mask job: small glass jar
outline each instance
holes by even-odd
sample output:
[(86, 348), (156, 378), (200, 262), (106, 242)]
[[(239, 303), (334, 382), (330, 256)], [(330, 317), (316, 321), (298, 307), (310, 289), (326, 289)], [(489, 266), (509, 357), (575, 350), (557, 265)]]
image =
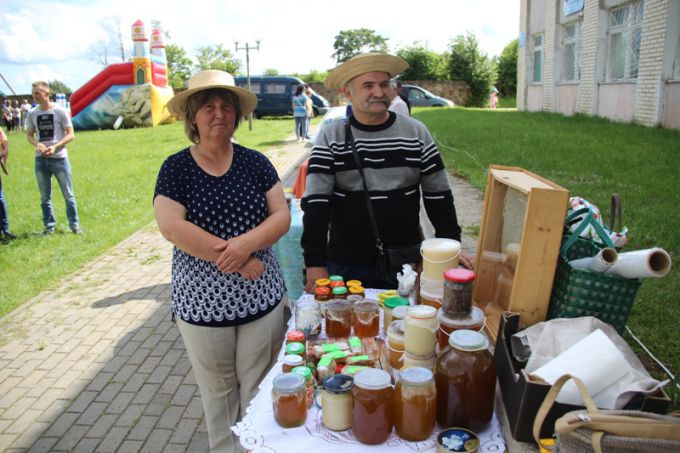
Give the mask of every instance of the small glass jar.
[(316, 287), (315, 292), (314, 299), (318, 302), (326, 302), (331, 299), (331, 288), (327, 286), (325, 287)]
[(307, 408), (309, 408), (314, 404), (315, 386), (315, 382), (310, 368), (306, 366), (299, 366), (292, 369), (292, 373), (299, 374), (305, 378), (306, 390), (306, 400)]
[(333, 288), (332, 289), (332, 297), (335, 299), (344, 299), (348, 296), (348, 292), (346, 287), (342, 286), (337, 286)]
[(475, 273), (471, 270), (459, 268), (450, 269), (444, 273), (444, 290), (442, 302), (442, 310), (447, 317), (452, 318), (464, 318), (469, 317), (472, 309), (472, 295), (473, 283), (475, 279)]
[(346, 282), (346, 286), (349, 287), (355, 286), (358, 287), (363, 287), (362, 281), (354, 279)]
[(295, 329), (303, 332), (306, 338), (311, 338), (317, 335), (321, 332), (322, 324), (322, 314), (320, 305), (316, 300), (304, 299), (298, 301), (295, 305)]
[(362, 297), (365, 297), (365, 290), (363, 287), (359, 286), (348, 286), (348, 291), (350, 295), (358, 295)]
[(344, 281), (339, 280), (337, 281), (333, 281), (333, 279), (330, 283), (330, 288), (332, 289), (338, 287), (344, 287), (346, 286), (344, 282)]
[(364, 338), (375, 337), (379, 335), (380, 315), (380, 307), (375, 301), (365, 300), (362, 302), (358, 303), (353, 306), (353, 321), (354, 333), (357, 337)]
[(401, 306), (394, 307), (392, 310), (392, 321), (399, 320), (405, 320), (408, 313), (409, 305), (399, 305)]
[(272, 398), (273, 409), (275, 421), (282, 427), (287, 428), (302, 426), (305, 422), (307, 413), (306, 396), (306, 388), (305, 379), (300, 375), (292, 373), (285, 373), (275, 377), (273, 381)]
[(429, 356), (435, 353), (437, 338), (438, 325), (436, 316), (438, 311), (433, 307), (425, 305), (409, 306), (407, 317), (405, 321), (405, 351), (417, 356)]
[(322, 416), (322, 422), (325, 427), (334, 431), (343, 431), (351, 428), (352, 412), (352, 398), (351, 391), (353, 384), (353, 377), (343, 374), (337, 374), (323, 379), (323, 391), (321, 394)]
[(404, 320), (396, 320), (391, 322), (391, 323), (387, 330), (387, 345), (390, 364), (393, 369), (397, 370), (401, 369), (403, 365), (404, 345)]
[(282, 369), (283, 373), (287, 373), (292, 371), (296, 367), (304, 365), (304, 361), (301, 356), (292, 354), (288, 355), (285, 355), (283, 359)]
[(434, 375), (430, 369), (419, 367), (404, 368), (399, 373), (399, 380), (395, 388), (394, 401), (394, 424), (397, 435), (403, 439), (410, 441), (421, 441), (429, 438), (435, 426), (437, 401)]
[(483, 310), (477, 307), (473, 307), (470, 316), (466, 318), (457, 319), (453, 319), (446, 316), (441, 309), (438, 312), (439, 329), (438, 334), (438, 339), (440, 350), (441, 352), (449, 343), (449, 337), (452, 332), (458, 330), (470, 330), (479, 331), (484, 327), (485, 317)]
[(421, 367), (429, 369), (434, 370), (435, 366), (436, 358), (435, 352), (427, 356), (421, 356), (412, 354), (406, 351), (403, 356), (403, 368), (416, 367)]
[(383, 323), (384, 333), (386, 334), (389, 327), (392, 321), (392, 313), (394, 308), (400, 306), (408, 306), (409, 304), (408, 299), (400, 297), (393, 297), (385, 300), (383, 306)]
[(315, 280), (315, 283), (316, 287), (330, 287), (330, 279), (322, 278)]
[(286, 344), (288, 344), (292, 342), (304, 343), (305, 341), (305, 337), (303, 331), (293, 330), (286, 333)]
[(331, 282), (338, 281), (344, 282), (344, 280), (343, 276), (337, 275), (331, 275), (329, 278), (329, 279)]
[(295, 342), (291, 342), (286, 345), (285, 350), (285, 355), (297, 355), (301, 357), (304, 361), (306, 357), (305, 351), (305, 347), (304, 343)]
[(492, 356), (488, 349), (489, 343), (487, 337), (481, 333), (469, 330), (457, 330), (452, 333), (449, 339), (449, 347), (445, 348), (436, 361), (435, 378), (439, 403), (437, 410), (437, 420), (440, 426), (451, 427), (463, 427), (477, 432), (489, 423), (493, 414), (496, 379), (496, 370)]
[(364, 297), (360, 295), (351, 294), (347, 296), (346, 299), (350, 304), (352, 306), (356, 304), (357, 303), (363, 302), (364, 298)]
[(350, 305), (346, 300), (336, 299), (327, 303), (325, 307), (325, 318), (326, 336), (330, 338), (344, 338), (349, 337), (351, 332), (352, 314)]
[(390, 375), (386, 371), (373, 368), (368, 368), (357, 373), (354, 377), (354, 384), (352, 388), (352, 431), (357, 440), (365, 444), (379, 444), (385, 442), (390, 436), (393, 426), (393, 390)]

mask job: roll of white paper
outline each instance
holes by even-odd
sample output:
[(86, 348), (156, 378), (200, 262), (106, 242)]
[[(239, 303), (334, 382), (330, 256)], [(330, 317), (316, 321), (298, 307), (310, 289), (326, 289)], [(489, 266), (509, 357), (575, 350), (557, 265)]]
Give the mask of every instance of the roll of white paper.
[(660, 248), (652, 248), (648, 249), (622, 253), (619, 254), (617, 262), (608, 269), (607, 273), (626, 278), (636, 278), (663, 277), (669, 272), (672, 262), (670, 255), (664, 250)]
[(575, 260), (569, 261), (569, 264), (575, 269), (588, 269), (597, 272), (605, 272), (618, 260), (618, 255), (615, 249), (606, 247), (600, 250), (596, 256), (592, 257), (587, 257)]

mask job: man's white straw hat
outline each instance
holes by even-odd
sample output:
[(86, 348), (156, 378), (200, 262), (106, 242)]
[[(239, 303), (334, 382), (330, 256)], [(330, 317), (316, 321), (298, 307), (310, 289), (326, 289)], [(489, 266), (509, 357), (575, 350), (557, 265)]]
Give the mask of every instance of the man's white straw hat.
[(191, 77), (188, 82), (188, 89), (177, 94), (168, 101), (167, 106), (168, 110), (174, 115), (184, 116), (186, 109), (186, 101), (192, 95), (204, 90), (212, 89), (216, 88), (229, 90), (238, 96), (242, 113), (244, 117), (250, 114), (255, 108), (257, 104), (257, 96), (249, 90), (240, 88), (236, 86), (232, 75), (224, 71), (218, 70), (204, 70)]
[(325, 80), (325, 84), (328, 88), (335, 89), (339, 89), (345, 86), (349, 81), (358, 76), (370, 72), (386, 72), (393, 78), (408, 68), (409, 64), (401, 58), (393, 55), (376, 53), (366, 53), (355, 56), (331, 70)]

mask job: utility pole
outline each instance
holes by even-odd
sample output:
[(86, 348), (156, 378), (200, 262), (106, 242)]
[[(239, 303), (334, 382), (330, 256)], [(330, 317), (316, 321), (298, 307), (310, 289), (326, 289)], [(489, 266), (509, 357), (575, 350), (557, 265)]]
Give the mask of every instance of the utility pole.
[[(246, 59), (247, 81), (247, 87), (249, 91), (253, 91), (251, 89), (250, 73), (249, 66), (249, 50), (259, 50), (260, 44), (260, 40), (256, 40), (256, 44), (257, 45), (253, 46), (246, 41), (245, 46), (239, 47), (239, 41), (235, 41), (235, 48), (237, 52), (240, 50), (246, 50)], [(252, 131), (252, 111), (248, 116), (249, 127), (249, 131)]]

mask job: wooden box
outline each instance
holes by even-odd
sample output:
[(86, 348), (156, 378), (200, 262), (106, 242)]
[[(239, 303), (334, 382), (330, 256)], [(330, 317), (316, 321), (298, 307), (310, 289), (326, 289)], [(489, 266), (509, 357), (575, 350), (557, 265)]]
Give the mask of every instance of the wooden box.
[(477, 277), (473, 293), (474, 302), (485, 311), (487, 318), (487, 332), (495, 342), (503, 310), (520, 313), (520, 323), (525, 327), (546, 319), (569, 197), (568, 191), (552, 182), (521, 168), (492, 165), (489, 170), (475, 264)]

